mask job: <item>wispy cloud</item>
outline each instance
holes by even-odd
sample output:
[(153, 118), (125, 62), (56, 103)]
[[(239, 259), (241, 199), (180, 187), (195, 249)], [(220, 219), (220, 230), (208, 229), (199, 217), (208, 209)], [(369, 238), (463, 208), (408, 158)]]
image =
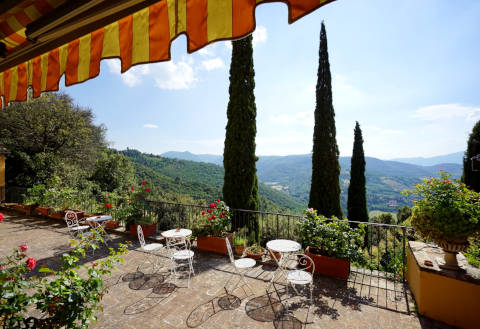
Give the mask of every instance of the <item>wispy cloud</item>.
[(314, 112), (312, 109), (311, 111), (295, 112), (297, 113), (287, 114), (286, 113), (271, 115), (269, 118), (270, 122), (285, 125), (300, 124), (298, 125), (312, 126), (313, 128), (314, 122)]
[(267, 29), (263, 26), (257, 26), (257, 27), (253, 33), (253, 36), (252, 45), (254, 48), (258, 45), (267, 41)]
[(126, 73), (120, 74), (120, 61), (116, 59), (107, 60), (107, 64), (111, 72), (120, 75), (123, 82), (130, 87), (134, 87), (142, 83), (143, 80), (147, 77), (153, 78), (157, 87), (161, 89), (173, 90), (184, 89), (189, 89), (196, 80), (193, 68), (193, 59), (191, 58), (175, 63), (173, 60), (167, 62), (136, 66), (129, 69)]
[(369, 133), (375, 133), (381, 135), (392, 135), (405, 134), (406, 132), (407, 131), (396, 129), (382, 128), (377, 126), (371, 125), (367, 125), (365, 126), (361, 127), (362, 131)]
[(423, 120), (430, 121), (446, 121), (454, 119), (463, 119), (469, 122), (474, 122), (480, 119), (480, 107), (466, 106), (456, 103), (450, 104), (443, 104), (433, 105), (421, 107), (414, 111), (411, 117)]
[(153, 129), (157, 129), (158, 127), (157, 125), (153, 124), (144, 124), (143, 126), (144, 128)]
[(222, 59), (218, 57), (208, 60), (205, 60), (201, 62), (202, 68), (203, 68), (208, 71), (210, 71), (216, 69), (220, 69), (225, 67), (225, 65)]

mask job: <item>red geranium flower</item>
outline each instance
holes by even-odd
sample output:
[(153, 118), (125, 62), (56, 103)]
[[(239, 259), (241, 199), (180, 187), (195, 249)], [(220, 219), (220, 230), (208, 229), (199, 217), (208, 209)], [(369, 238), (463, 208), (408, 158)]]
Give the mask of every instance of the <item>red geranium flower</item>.
[(24, 252), (27, 251), (28, 247), (28, 245), (27, 244), (23, 244), (18, 247)]
[(219, 204), (220, 200), (219, 199), (216, 200)]
[(141, 183), (142, 186), (146, 184), (148, 182), (145, 180), (144, 179)]
[(140, 200), (140, 197), (139, 196), (135, 197), (138, 199), (136, 200)]
[(211, 203), (210, 206), (210, 208), (216, 208), (217, 206), (217, 204), (215, 203)]
[(216, 216), (212, 215), (212, 220), (215, 220), (216, 218)]
[(206, 214), (205, 211), (202, 211), (201, 214), (204, 215)]
[(148, 188), (144, 190), (147, 192), (150, 192), (151, 190), (152, 189)]
[(212, 209), (208, 209), (207, 211), (208, 213), (212, 213)]
[(133, 191), (134, 190), (134, 186), (132, 185), (131, 187), (131, 191)]
[(37, 260), (34, 258), (28, 258), (26, 262), (27, 267), (31, 270), (33, 270), (35, 268)]
[(0, 223), (3, 221), (4, 217), (3, 213), (0, 213)]
[(105, 204), (105, 207), (110, 209), (111, 207), (112, 209), (112, 205), (110, 204)]

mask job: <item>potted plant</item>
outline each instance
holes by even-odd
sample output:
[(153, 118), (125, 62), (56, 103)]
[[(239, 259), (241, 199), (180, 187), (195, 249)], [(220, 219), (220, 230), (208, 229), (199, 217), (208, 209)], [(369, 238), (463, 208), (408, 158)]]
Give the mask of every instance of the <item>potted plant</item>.
[(228, 252), (224, 238), (227, 236), (232, 244), (232, 233), (228, 233), (231, 221), (229, 207), (222, 201), (218, 200), (210, 204), (207, 210), (201, 212), (200, 222), (196, 230), (195, 234), (197, 237), (197, 248), (218, 253), (225, 254)]
[(37, 184), (27, 190), (27, 196), (25, 202), (31, 205), (35, 205), (34, 213), (40, 216), (47, 217), (52, 208), (53, 207), (49, 206), (51, 200), (51, 196), (47, 187), (43, 184)]
[(245, 252), (248, 258), (256, 259), (260, 259), (265, 253), (265, 249), (262, 247), (256, 244), (253, 245), (246, 248)]
[(444, 251), (444, 263), (439, 267), (456, 270), (459, 269), (456, 257), (457, 253), (465, 250), (468, 246), (468, 238), (478, 232), (480, 232), (480, 194), (467, 188), (466, 185), (458, 180), (451, 180), (452, 175), (445, 172), (440, 172), (440, 177), (433, 177), (428, 179), (424, 179), (423, 183), (417, 184), (413, 190), (407, 191), (403, 191), (405, 195), (415, 194), (421, 198), (414, 201), (414, 205), (412, 209), (411, 224), (419, 233), (425, 239), (437, 243)]
[(240, 234), (239, 233), (235, 233), (233, 237), (233, 244), (235, 251), (236, 254), (240, 256), (243, 255), (246, 243), (246, 238)]
[(130, 188), (129, 194), (127, 202), (124, 206), (123, 220), (125, 221), (127, 229), (134, 235), (137, 235), (137, 227), (139, 224), (142, 228), (144, 236), (155, 235), (157, 232), (157, 225), (156, 216), (154, 215), (153, 208), (148, 200), (152, 198), (154, 194), (152, 186), (145, 179), (137, 186), (132, 185)]
[(365, 232), (364, 225), (361, 225), (357, 228), (351, 228), (347, 220), (340, 220), (334, 217), (331, 219), (318, 215), (316, 210), (310, 208), (305, 211), (305, 216), (300, 223), (300, 234), (302, 238), (302, 245), (307, 247), (304, 254), (313, 259), (315, 266), (315, 272), (324, 275), (346, 279), (348, 278), (350, 269), (350, 262), (354, 261), (361, 264), (365, 262), (365, 257), (361, 250), (363, 242), (363, 237)]

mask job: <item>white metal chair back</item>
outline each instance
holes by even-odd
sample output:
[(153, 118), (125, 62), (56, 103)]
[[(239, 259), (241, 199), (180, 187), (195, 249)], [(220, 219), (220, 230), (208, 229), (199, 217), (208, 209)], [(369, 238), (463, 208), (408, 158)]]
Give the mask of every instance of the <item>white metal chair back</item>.
[(308, 256), (304, 254), (297, 254), (297, 259), (299, 267), (300, 266), (303, 271), (311, 272), (312, 274), (315, 273), (315, 265), (311, 257)]
[(143, 231), (141, 227), (141, 225), (137, 225), (137, 233), (140, 244), (142, 249), (146, 246), (144, 245), (146, 245), (144, 236)]
[(73, 227), (78, 227), (79, 225), (77, 216), (75, 212), (71, 211), (66, 211), (64, 218), (64, 219), (66, 222), (68, 228), (70, 229)]
[(235, 262), (232, 249), (230, 243), (229, 239), (227, 236), (225, 239), (228, 252), (231, 262), (233, 263)]

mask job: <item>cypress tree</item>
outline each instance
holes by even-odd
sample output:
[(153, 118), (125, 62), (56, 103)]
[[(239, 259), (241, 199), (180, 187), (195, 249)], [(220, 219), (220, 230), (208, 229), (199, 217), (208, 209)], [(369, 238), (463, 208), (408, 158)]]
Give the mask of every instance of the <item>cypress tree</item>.
[[(228, 123), (227, 121), (223, 161), (225, 172), (223, 190), (223, 198), (230, 207), (237, 209), (259, 210), (258, 181), (256, 171), (256, 163), (258, 159), (255, 154), (256, 118), (256, 109), (254, 93), (254, 73), (253, 60), (252, 35), (232, 42), (232, 54), (230, 72), (229, 101), (227, 111)], [(258, 221), (257, 216), (240, 216), (234, 212), (232, 222), (233, 229), (237, 229), (247, 225), (250, 232), (256, 234), (251, 238), (258, 241)]]
[(369, 219), (367, 207), (366, 192), (366, 187), (365, 168), (366, 164), (364, 154), (362, 132), (359, 124), (357, 121), (354, 131), (354, 139), (353, 150), (351, 159), (350, 182), (348, 190), (348, 195), (347, 208), (349, 220), (365, 222), (368, 222)]
[(319, 63), (317, 76), (316, 95), (315, 122), (313, 140), (312, 167), (312, 177), (309, 203), (309, 207), (316, 209), (318, 213), (328, 217), (333, 216), (342, 217), (342, 212), (340, 202), (340, 186), (339, 182), (340, 168), (338, 159), (339, 155), (339, 151), (336, 141), (335, 115), (332, 101), (331, 76), (329, 61), (328, 56), (327, 39), (324, 22), (321, 26), (319, 56)]
[[(478, 121), (473, 128), (468, 140), (467, 146), (467, 150), (465, 153), (463, 164), (463, 171), (462, 180), (467, 186), (469, 188), (475, 191), (480, 192), (480, 171), (472, 171), (472, 161), (479, 161), (471, 158), (480, 154), (480, 121)], [(480, 163), (475, 163), (476, 170), (480, 170)]]

